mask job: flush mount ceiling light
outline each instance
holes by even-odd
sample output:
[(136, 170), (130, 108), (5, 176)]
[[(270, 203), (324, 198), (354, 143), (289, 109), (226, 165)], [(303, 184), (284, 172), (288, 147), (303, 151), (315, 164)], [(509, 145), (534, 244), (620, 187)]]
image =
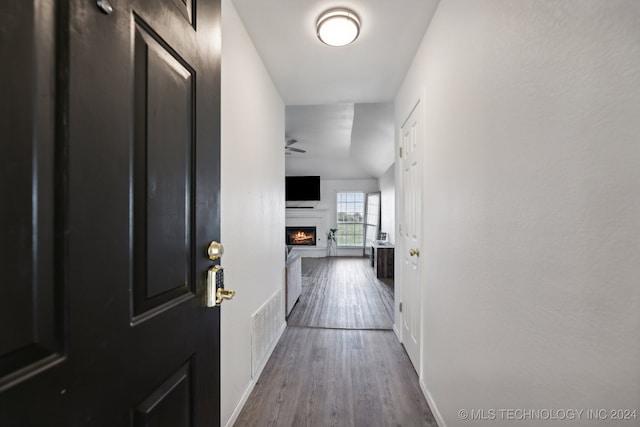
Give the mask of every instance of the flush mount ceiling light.
[(331, 9), (324, 12), (319, 18), (316, 25), (318, 38), (324, 43), (328, 45), (337, 47), (347, 45), (351, 43), (358, 37), (360, 30), (360, 21), (357, 15), (349, 9), (340, 8), (338, 9)]

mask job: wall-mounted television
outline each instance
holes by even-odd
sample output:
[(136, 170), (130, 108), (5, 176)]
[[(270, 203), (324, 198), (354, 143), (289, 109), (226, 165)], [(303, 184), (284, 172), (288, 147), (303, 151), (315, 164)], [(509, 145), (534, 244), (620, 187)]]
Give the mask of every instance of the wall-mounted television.
[(286, 201), (320, 201), (320, 176), (287, 176), (285, 183)]

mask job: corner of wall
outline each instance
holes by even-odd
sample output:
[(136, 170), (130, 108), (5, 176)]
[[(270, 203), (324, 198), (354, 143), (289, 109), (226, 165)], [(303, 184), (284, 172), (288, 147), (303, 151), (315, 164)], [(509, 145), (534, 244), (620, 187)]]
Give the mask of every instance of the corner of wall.
[(269, 359), (286, 328), (287, 324), (284, 320), (278, 329), (278, 332), (276, 337), (267, 353), (268, 355), (251, 379), (251, 380), (247, 385), (238, 402), (224, 425), (227, 427), (232, 427), (237, 420), (252, 392)]

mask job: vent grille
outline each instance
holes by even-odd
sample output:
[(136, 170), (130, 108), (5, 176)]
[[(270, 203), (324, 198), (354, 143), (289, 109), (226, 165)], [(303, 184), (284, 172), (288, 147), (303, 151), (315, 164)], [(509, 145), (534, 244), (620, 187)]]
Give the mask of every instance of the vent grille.
[(253, 332), (252, 335), (252, 378), (255, 378), (265, 363), (271, 348), (275, 346), (275, 341), (279, 336), (279, 331), (284, 319), (284, 314), (282, 302), (282, 291), (277, 291), (252, 317)]

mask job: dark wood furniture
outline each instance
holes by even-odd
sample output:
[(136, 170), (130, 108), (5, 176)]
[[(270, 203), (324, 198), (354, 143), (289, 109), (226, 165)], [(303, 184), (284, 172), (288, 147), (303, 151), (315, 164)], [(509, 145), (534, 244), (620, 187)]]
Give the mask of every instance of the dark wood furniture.
[(389, 243), (381, 243), (378, 241), (370, 241), (369, 245), (371, 249), (371, 256), (370, 254), (371, 266), (375, 269), (377, 278), (394, 278), (394, 251), (395, 249), (393, 245)]

